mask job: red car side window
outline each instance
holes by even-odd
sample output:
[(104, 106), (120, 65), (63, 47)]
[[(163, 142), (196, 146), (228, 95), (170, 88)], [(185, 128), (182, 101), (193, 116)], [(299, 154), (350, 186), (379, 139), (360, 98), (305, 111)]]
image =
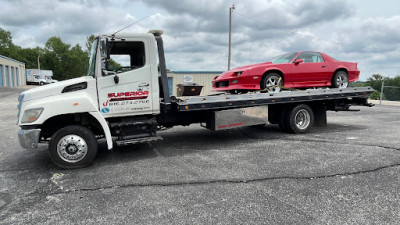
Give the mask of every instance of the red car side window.
[(299, 55), (298, 59), (302, 59), (304, 63), (311, 63), (324, 62), (324, 61), (320, 53), (314, 52), (304, 52)]

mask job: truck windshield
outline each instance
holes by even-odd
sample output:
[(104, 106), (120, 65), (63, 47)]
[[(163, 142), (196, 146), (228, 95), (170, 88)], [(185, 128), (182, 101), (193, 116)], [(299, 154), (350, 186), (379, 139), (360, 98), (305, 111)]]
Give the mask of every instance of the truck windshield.
[(92, 76), (93, 78), (95, 74), (95, 70), (96, 54), (97, 46), (99, 41), (98, 37), (97, 40), (96, 38), (92, 44), (90, 52), (90, 56), (89, 65), (87, 76)]

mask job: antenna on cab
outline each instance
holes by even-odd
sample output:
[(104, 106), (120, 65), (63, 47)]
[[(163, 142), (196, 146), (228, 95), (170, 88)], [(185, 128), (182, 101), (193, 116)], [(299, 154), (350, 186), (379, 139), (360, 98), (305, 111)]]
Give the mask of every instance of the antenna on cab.
[(143, 20), (148, 18), (149, 17), (151, 16), (146, 16), (136, 21), (121, 29), (117, 31), (110, 36), (113, 36), (114, 38), (115, 34), (119, 33), (119, 32), (124, 30), (137, 23)]

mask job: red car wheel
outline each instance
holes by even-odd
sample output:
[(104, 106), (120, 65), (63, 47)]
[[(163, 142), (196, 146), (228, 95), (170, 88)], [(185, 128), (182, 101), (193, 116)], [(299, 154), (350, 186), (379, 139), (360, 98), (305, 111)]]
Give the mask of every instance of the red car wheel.
[(268, 74), (262, 78), (260, 86), (261, 88), (261, 90), (265, 90), (269, 92), (276, 92), (280, 90), (278, 86), (283, 86), (283, 77), (280, 75), (276, 73), (270, 73)]
[(344, 71), (339, 71), (335, 73), (332, 80), (332, 87), (337, 88), (347, 88), (349, 84), (348, 74)]

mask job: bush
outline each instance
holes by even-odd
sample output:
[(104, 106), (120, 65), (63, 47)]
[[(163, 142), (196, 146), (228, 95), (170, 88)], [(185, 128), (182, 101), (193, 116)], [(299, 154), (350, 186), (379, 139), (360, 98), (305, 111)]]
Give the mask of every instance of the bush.
[[(378, 91), (374, 91), (376, 92), (372, 92), (369, 96), (369, 98), (375, 100), (379, 100), (380, 98), (381, 93)], [(384, 94), (383, 93), (382, 100), (386, 100), (386, 98)]]

